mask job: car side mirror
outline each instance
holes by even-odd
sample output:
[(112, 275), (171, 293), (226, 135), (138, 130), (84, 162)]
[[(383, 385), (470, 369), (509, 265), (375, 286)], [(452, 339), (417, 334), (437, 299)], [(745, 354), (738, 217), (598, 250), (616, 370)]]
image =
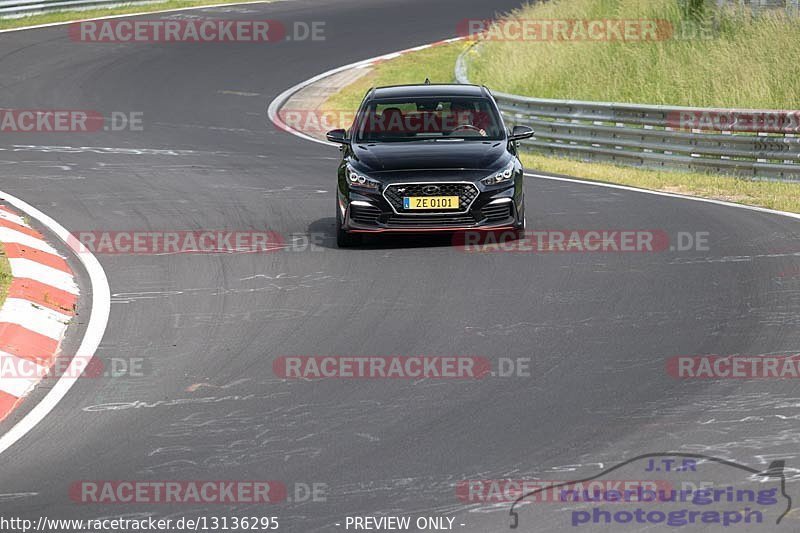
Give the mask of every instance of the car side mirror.
[(333, 142), (339, 144), (349, 144), (349, 139), (347, 139), (346, 130), (344, 129), (335, 129), (327, 132), (326, 137), (328, 141)]
[(511, 141), (518, 141), (524, 139), (530, 138), (534, 135), (534, 131), (531, 127), (516, 125), (513, 129), (511, 134), (508, 139)]

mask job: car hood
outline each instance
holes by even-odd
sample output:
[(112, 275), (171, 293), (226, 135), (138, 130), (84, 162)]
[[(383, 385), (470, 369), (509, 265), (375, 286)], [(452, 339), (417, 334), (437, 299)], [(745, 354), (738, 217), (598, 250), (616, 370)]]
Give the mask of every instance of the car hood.
[(374, 172), (412, 170), (459, 169), (494, 170), (504, 165), (510, 157), (506, 149), (505, 141), (467, 141), (405, 142), (362, 144), (353, 144), (353, 156), (364, 172)]

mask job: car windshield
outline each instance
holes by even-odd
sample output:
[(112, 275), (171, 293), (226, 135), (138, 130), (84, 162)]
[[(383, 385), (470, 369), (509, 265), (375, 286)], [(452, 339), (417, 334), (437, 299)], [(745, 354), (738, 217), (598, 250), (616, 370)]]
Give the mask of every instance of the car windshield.
[(356, 138), (357, 142), (392, 142), (430, 140), (502, 140), (504, 136), (500, 120), (493, 104), (488, 98), (476, 97), (421, 97), (397, 99), (378, 99), (371, 101), (362, 109), (355, 125), (357, 133)]

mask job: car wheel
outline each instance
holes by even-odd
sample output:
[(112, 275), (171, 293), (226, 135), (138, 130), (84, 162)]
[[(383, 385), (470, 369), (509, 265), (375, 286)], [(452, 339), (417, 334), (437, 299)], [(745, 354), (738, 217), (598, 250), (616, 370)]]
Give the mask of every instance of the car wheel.
[(526, 232), (526, 223), (527, 219), (523, 215), (523, 219), (521, 224), (516, 225), (514, 231), (516, 240), (521, 240), (525, 238)]

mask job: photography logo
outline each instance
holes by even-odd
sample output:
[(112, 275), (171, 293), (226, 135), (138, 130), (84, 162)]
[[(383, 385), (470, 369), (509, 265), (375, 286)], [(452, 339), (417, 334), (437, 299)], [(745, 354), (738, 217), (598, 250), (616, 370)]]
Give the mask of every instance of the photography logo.
[[(641, 455), (609, 468), (592, 477), (534, 489), (521, 495), (511, 504), (509, 528), (527, 531), (583, 531), (587, 532), (684, 531), (723, 532), (731, 531), (756, 532), (798, 531), (792, 520), (784, 520), (791, 510), (792, 500), (786, 491), (785, 460), (774, 461), (762, 470), (728, 460), (700, 454), (672, 452), (660, 452)], [(646, 479), (652, 482), (632, 487), (623, 480)], [(540, 505), (554, 499), (559, 505)], [(546, 490), (549, 498), (542, 497)]]

